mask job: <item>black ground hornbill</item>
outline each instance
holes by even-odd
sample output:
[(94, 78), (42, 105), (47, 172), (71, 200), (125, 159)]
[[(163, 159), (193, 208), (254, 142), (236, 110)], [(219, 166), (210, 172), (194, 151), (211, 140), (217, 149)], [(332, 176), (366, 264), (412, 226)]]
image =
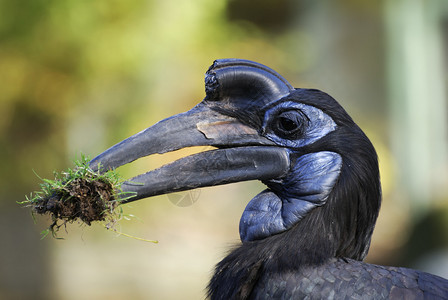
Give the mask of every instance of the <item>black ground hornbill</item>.
[(112, 147), (91, 161), (92, 168), (115, 168), (144, 156), (172, 151), (189, 146), (210, 145), (216, 149), (188, 156), (132, 179), (123, 185), (123, 190), (137, 193), (130, 201), (152, 196), (202, 187), (256, 179), (260, 180), (268, 187), (250, 201), (242, 215), (240, 223), (241, 244), (236, 246), (217, 266), (208, 287), (208, 296), (212, 299), (382, 299), (395, 299), (448, 298), (448, 280), (412, 269), (372, 265), (362, 262), (367, 253), (381, 202), (381, 190), (376, 152), (370, 141), (341, 106), (328, 94), (314, 89), (295, 89), (281, 76), (271, 69), (258, 63), (237, 59), (216, 60), (205, 75), (206, 98), (189, 111), (163, 120)]

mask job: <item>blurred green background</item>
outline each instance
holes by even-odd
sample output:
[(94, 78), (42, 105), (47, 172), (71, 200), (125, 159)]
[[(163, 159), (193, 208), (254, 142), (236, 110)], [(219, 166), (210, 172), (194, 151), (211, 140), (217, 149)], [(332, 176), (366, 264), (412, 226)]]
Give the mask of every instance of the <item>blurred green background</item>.
[[(448, 2), (444, 0), (323, 1), (265, 0), (198, 0), (194, 1), (154, 0), (33, 0), (17, 1), (0, 0), (0, 227), (0, 299), (201, 299), (214, 265), (238, 239), (238, 221), (247, 202), (263, 188), (260, 183), (252, 182), (202, 189), (198, 192), (156, 197), (127, 205), (124, 212), (138, 217), (120, 223), (119, 230), (137, 236), (161, 241), (156, 245), (118, 236), (96, 224), (90, 227), (71, 225), (61, 235), (65, 240), (40, 239), (40, 232), (50, 224), (48, 218), (38, 217), (35, 224), (29, 210), (15, 204), (40, 186), (34, 171), (43, 178), (52, 178), (53, 172), (69, 168), (81, 152), (93, 157), (112, 145), (164, 118), (191, 108), (204, 97), (204, 73), (214, 59), (234, 57), (258, 61), (276, 70), (296, 87), (311, 87), (326, 91), (341, 103), (372, 140), (379, 154), (383, 186), (384, 201), (368, 258), (368, 262), (414, 267), (448, 277), (448, 179), (447, 106)], [(119, 169), (126, 179), (180, 156), (183, 152), (145, 159)], [(175, 205), (178, 199), (198, 200), (192, 205)]]

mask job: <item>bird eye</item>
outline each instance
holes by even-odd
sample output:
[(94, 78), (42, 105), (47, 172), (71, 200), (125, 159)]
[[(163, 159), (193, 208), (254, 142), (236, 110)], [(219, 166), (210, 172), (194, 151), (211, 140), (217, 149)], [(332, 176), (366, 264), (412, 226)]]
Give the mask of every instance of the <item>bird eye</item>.
[(291, 131), (295, 130), (298, 126), (298, 124), (292, 120), (288, 118), (284, 117), (280, 117), (279, 119), (279, 123), (280, 127), (283, 131)]
[(298, 137), (302, 132), (303, 127), (306, 121), (306, 118), (301, 111), (295, 110), (290, 110), (279, 113), (273, 125), (273, 130), (279, 137), (284, 138), (293, 139)]

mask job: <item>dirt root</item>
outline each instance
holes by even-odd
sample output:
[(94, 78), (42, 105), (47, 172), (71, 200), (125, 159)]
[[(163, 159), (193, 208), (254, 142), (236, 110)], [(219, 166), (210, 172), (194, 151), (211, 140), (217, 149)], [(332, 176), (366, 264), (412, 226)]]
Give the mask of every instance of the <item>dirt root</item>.
[(63, 189), (56, 190), (51, 196), (39, 199), (35, 204), (34, 211), (39, 214), (50, 214), (54, 223), (49, 227), (53, 231), (68, 222), (74, 222), (78, 219), (90, 226), (93, 221), (104, 221), (113, 214), (114, 209), (118, 206), (118, 202), (114, 198), (114, 190), (112, 184), (99, 180), (90, 180), (78, 178), (66, 184)]

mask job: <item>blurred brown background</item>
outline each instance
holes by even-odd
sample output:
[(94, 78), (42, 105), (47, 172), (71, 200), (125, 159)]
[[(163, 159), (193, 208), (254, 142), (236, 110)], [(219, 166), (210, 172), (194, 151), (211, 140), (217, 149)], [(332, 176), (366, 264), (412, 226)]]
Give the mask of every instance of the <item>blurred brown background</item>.
[[(118, 229), (129, 234), (161, 241), (156, 245), (118, 236), (97, 225), (79, 228), (76, 224), (67, 227), (68, 234), (62, 233), (65, 240), (41, 239), (39, 232), (49, 225), (48, 218), (38, 217), (35, 224), (29, 210), (18, 205), (28, 193), (39, 188), (39, 180), (33, 172), (44, 178), (51, 178), (53, 173), (68, 168), (81, 152), (93, 157), (112, 145), (164, 118), (191, 108), (204, 97), (203, 75), (214, 59), (234, 57), (258, 61), (276, 70), (295, 86), (317, 88), (328, 92), (342, 104), (372, 140), (379, 154), (384, 194), (383, 205), (368, 258), (369, 262), (413, 267), (448, 277), (448, 167), (447, 102), (448, 2), (443, 0), (324, 1), (264, 0), (257, 1), (215, 0), (180, 1), (132, 0), (30, 0), (24, 1), (0, 0), (0, 229), (0, 299), (201, 299), (214, 265), (231, 245), (238, 242), (238, 220), (247, 202), (262, 189), (261, 183), (253, 182), (203, 189), (199, 192), (151, 198), (125, 206), (125, 213), (137, 216), (130, 221), (123, 220)], [(119, 169), (126, 179), (182, 155), (175, 153), (137, 162)], [(194, 204), (184, 207), (173, 204), (178, 198), (199, 197)]]

